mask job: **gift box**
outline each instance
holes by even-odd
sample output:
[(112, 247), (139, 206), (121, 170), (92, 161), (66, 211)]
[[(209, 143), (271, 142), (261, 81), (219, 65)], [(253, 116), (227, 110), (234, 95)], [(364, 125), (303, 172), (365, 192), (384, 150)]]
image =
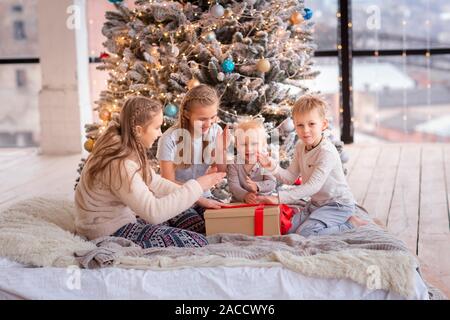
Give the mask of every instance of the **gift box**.
[(234, 203), (229, 206), (218, 209), (209, 209), (204, 212), (206, 230), (206, 234), (210, 235), (218, 233), (235, 233), (259, 236), (263, 235), (265, 236), (285, 234), (290, 227), (290, 222), (292, 215), (292, 209), (285, 205), (265, 205), (261, 204), (257, 205), (249, 204)]

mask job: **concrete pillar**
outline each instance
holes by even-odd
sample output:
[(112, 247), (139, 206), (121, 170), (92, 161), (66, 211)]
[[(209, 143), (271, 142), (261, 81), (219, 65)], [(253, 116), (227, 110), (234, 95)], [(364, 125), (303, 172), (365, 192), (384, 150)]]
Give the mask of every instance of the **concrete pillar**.
[(46, 154), (63, 154), (80, 153), (82, 149), (82, 142), (84, 135), (84, 124), (92, 121), (92, 115), (89, 95), (87, 29), (85, 9), (86, 4), (84, 0), (38, 0), (39, 53), (42, 78), (42, 88), (39, 94), (39, 103), (41, 134), (41, 153)]

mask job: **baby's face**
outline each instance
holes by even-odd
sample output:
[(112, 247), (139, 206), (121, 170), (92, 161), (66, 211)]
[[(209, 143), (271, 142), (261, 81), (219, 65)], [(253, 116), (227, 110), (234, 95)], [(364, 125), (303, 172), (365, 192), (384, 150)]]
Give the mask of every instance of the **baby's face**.
[[(244, 159), (246, 164), (253, 164), (257, 163), (257, 153), (263, 151), (265, 146), (267, 143), (265, 134), (263, 130), (254, 129), (250, 129), (245, 132), (244, 137), (237, 137), (236, 142), (237, 140), (237, 146), (238, 156), (240, 159)], [(255, 132), (248, 132), (252, 130)]]

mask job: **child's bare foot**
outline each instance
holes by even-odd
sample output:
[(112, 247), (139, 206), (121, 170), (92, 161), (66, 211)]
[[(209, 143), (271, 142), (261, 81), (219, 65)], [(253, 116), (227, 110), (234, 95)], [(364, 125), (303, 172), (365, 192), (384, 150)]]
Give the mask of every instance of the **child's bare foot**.
[(358, 227), (369, 224), (368, 223), (368, 222), (356, 216), (351, 216), (348, 220), (354, 227)]

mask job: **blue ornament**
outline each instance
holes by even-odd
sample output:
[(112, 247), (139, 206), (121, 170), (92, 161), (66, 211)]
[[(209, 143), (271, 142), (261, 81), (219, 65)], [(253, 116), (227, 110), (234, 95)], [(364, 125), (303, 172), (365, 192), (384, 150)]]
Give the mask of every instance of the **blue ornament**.
[(231, 73), (233, 72), (235, 67), (235, 63), (230, 59), (227, 59), (223, 61), (222, 66), (222, 70), (226, 73)]
[(123, 0), (108, 0), (109, 2), (114, 4), (123, 2)]
[(312, 9), (308, 8), (304, 8), (304, 12), (303, 16), (305, 20), (308, 20), (312, 18), (313, 14), (313, 13)]
[(164, 109), (164, 114), (169, 117), (173, 118), (177, 115), (178, 111), (178, 107), (174, 104), (170, 103), (166, 105)]

